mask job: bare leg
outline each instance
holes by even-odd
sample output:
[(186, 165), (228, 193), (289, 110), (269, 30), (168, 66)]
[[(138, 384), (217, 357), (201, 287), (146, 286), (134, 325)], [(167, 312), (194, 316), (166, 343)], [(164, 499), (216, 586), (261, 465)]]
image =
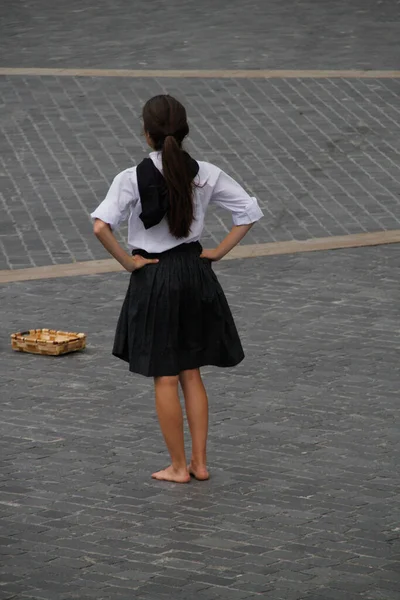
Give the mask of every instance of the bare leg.
[(178, 393), (178, 386), (179, 378), (177, 377), (159, 377), (155, 378), (156, 407), (161, 429), (172, 461), (171, 467), (152, 474), (153, 479), (170, 481), (180, 483), (186, 483), (190, 481), (190, 476), (187, 467), (184, 444), (183, 421), (182, 410)]
[(209, 478), (209, 474), (206, 465), (206, 449), (208, 430), (208, 399), (200, 373), (199, 369), (180, 372), (180, 381), (184, 394), (187, 417), (192, 440), (192, 456), (188, 471), (195, 477), (200, 480), (205, 480)]

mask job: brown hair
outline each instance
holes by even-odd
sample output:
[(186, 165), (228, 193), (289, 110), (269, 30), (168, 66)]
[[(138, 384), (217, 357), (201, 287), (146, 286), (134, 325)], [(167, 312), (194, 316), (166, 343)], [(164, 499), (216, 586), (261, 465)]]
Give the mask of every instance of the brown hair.
[(156, 151), (162, 151), (162, 162), (163, 174), (168, 190), (170, 202), (167, 218), (171, 234), (177, 238), (183, 238), (188, 236), (194, 219), (193, 190), (194, 184), (187, 157), (182, 148), (182, 142), (189, 132), (186, 111), (182, 104), (174, 98), (168, 95), (158, 95), (147, 101), (143, 109), (144, 130), (150, 137)]

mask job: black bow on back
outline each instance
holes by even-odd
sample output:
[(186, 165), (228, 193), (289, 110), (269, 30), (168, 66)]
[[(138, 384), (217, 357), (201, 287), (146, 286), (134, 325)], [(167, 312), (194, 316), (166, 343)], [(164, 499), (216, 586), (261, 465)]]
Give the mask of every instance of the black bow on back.
[[(139, 193), (142, 207), (142, 212), (140, 216), (146, 230), (160, 223), (167, 213), (170, 205), (170, 199), (166, 183), (164, 177), (154, 164), (151, 158), (145, 158), (137, 167), (137, 177)], [(188, 165), (193, 180), (199, 172), (199, 164), (185, 152), (184, 155)]]

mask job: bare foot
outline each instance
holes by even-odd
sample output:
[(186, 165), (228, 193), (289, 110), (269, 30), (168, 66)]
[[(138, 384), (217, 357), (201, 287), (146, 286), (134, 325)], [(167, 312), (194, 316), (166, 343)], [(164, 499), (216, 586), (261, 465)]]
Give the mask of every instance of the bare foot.
[(203, 481), (208, 480), (210, 476), (208, 471), (206, 467), (204, 466), (195, 466), (192, 462), (188, 467), (189, 472), (195, 479)]
[(152, 474), (152, 478), (154, 479), (179, 483), (186, 483), (190, 482), (190, 475), (187, 469), (176, 470), (172, 465), (167, 468), (163, 470), (156, 472)]

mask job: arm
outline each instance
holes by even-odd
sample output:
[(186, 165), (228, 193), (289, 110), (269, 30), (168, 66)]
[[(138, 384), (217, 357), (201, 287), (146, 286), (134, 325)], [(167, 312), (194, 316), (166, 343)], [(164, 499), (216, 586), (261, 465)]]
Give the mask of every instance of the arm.
[(233, 220), (233, 228), (217, 248), (210, 250), (205, 250), (201, 256), (217, 262), (227, 254), (241, 241), (251, 228), (263, 215), (258, 205), (256, 198), (249, 196), (242, 186), (223, 171), (219, 171), (211, 196), (210, 201), (231, 212)]
[(115, 177), (105, 199), (91, 215), (94, 220), (94, 233), (105, 248), (128, 272), (132, 272), (137, 269), (142, 267), (146, 264), (159, 261), (145, 259), (139, 256), (133, 257), (122, 248), (114, 236), (113, 230), (118, 228), (120, 224), (128, 218), (130, 207), (138, 198), (136, 179), (136, 169), (128, 169), (119, 174)]
[(246, 235), (253, 225), (253, 224), (234, 226), (230, 232), (218, 246), (217, 248), (210, 250), (204, 250), (201, 256), (209, 259), (213, 261), (217, 261), (220, 260), (234, 248)]
[(119, 244), (114, 235), (110, 226), (103, 221), (97, 218), (94, 223), (94, 233), (105, 248), (129, 273), (151, 263), (157, 263), (158, 259), (146, 259), (138, 255), (133, 257), (126, 252)]

